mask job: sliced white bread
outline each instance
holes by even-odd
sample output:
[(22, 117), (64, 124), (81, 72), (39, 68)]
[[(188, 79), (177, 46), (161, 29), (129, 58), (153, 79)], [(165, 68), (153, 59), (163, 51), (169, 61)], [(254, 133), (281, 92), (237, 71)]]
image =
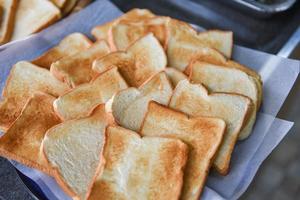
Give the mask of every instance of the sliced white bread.
[(32, 63), (45, 68), (50, 69), (51, 64), (64, 57), (71, 56), (77, 53), (85, 50), (89, 48), (92, 44), (92, 42), (84, 35), (80, 33), (73, 33), (69, 35), (68, 35), (60, 41), (60, 43), (56, 46), (50, 49), (40, 56), (32, 61)]
[(51, 168), (48, 163), (43, 154), (40, 150), (42, 141), (47, 130), (56, 124), (60, 123), (60, 119), (56, 115), (53, 109), (52, 105), (55, 98), (51, 96), (44, 93), (36, 93), (28, 100), (19, 116), (6, 132), (0, 139), (0, 155), (6, 157), (6, 158), (15, 160), (23, 164), (40, 170), (50, 175), (53, 175)]
[(0, 44), (3, 44), (9, 42), (11, 38), (14, 26), (15, 20), (15, 13), (16, 15), (18, 1), (16, 0), (1, 0), (0, 3), (1, 13), (1, 17), (0, 36)]
[(209, 94), (205, 87), (200, 84), (191, 84), (188, 80), (184, 80), (179, 82), (173, 93), (169, 106), (174, 109), (181, 111), (189, 115), (194, 116), (215, 117), (223, 119), (226, 123), (227, 127), (224, 137), (224, 139), (217, 154), (214, 162), (214, 166), (220, 174), (225, 175), (229, 172), (229, 170), (231, 155), (239, 135), (245, 122), (247, 114), (251, 105), (251, 100), (247, 97), (235, 94), (227, 93), (213, 93)]
[(106, 161), (105, 167), (102, 175), (98, 177), (93, 187), (89, 200), (110, 200), (114, 199), (131, 200), (151, 199), (160, 200), (174, 200), (179, 199), (183, 180), (183, 172), (188, 154), (187, 146), (181, 141), (176, 139), (152, 137), (145, 137), (141, 138), (137, 133), (121, 127), (108, 126), (107, 131), (107, 143), (105, 147), (104, 154)]
[(174, 138), (179, 139), (186, 143), (189, 147), (189, 155), (184, 174), (184, 180), (182, 192), (180, 199), (187, 200), (198, 200), (204, 187), (206, 178), (208, 174), (215, 155), (221, 143), (225, 129), (225, 123), (223, 120), (215, 118), (194, 117), (190, 117), (180, 112), (168, 108), (158, 104), (158, 103), (151, 101), (148, 106), (148, 110), (146, 115), (140, 132), (142, 136), (157, 136), (155, 137)]
[(51, 2), (47, 0), (21, 0), (20, 2), (19, 0), (18, 8), (16, 13), (14, 31), (13, 30), (12, 40), (18, 40), (37, 32), (50, 25), (56, 21), (60, 18), (60, 10)]
[(150, 33), (138, 40), (129, 47), (126, 51), (122, 51), (114, 52), (108, 55), (96, 60), (93, 64), (93, 69), (99, 73), (105, 71), (114, 66), (116, 66), (119, 68), (120, 72), (126, 81), (129, 85), (134, 87), (138, 87), (142, 84), (148, 79), (155, 74), (165, 69), (167, 63), (167, 59), (164, 51), (158, 40), (154, 36), (152, 33)]
[(61, 95), (68, 91), (69, 87), (65, 84), (56, 79), (47, 69), (42, 68), (25, 61), (21, 61), (16, 64), (12, 68), (6, 82), (2, 95), (3, 99), (0, 103), (0, 129), (4, 130), (8, 128), (18, 116), (27, 101), (34, 93), (38, 91), (46, 93), (52, 95), (56, 97)]
[(172, 93), (172, 86), (165, 73), (166, 72), (161, 72), (154, 76), (138, 89), (136, 88), (130, 88), (121, 91), (117, 93), (114, 97), (112, 105), (112, 112), (114, 117), (119, 124), (127, 128), (135, 131), (139, 131), (144, 117), (147, 110), (147, 106), (149, 101), (153, 100), (165, 105), (169, 103)]
[(171, 67), (167, 67), (164, 71), (165, 71), (174, 88), (176, 87), (176, 86), (181, 80), (188, 79), (188, 77), (182, 72), (176, 69)]
[(110, 50), (107, 44), (104, 40), (102, 40), (95, 43), (89, 48), (87, 50), (79, 52), (71, 56), (63, 58), (53, 63), (50, 68), (51, 73), (60, 80), (66, 82), (71, 87), (75, 87), (81, 84), (89, 82), (99, 74), (92, 70), (92, 63), (95, 59), (100, 58), (108, 54)]
[(76, 120), (72, 120), (64, 122), (48, 130), (43, 141), (43, 151), (45, 155), (52, 167), (54, 172), (54, 177), (60, 186), (70, 195), (75, 199), (87, 199), (91, 190), (91, 188), (97, 176), (102, 173), (105, 161), (103, 157), (103, 150), (105, 143), (105, 131), (106, 127), (110, 122), (111, 118), (105, 111), (104, 105), (102, 104), (96, 108), (90, 117)]
[(128, 88), (126, 83), (118, 71), (118, 67), (115, 67), (101, 74), (94, 80), (91, 83), (83, 84), (73, 89), (67, 93), (61, 96), (54, 101), (54, 106), (55, 110), (62, 120), (67, 120), (85, 117), (89, 115), (94, 108), (96, 106), (100, 104), (106, 103), (117, 91)]

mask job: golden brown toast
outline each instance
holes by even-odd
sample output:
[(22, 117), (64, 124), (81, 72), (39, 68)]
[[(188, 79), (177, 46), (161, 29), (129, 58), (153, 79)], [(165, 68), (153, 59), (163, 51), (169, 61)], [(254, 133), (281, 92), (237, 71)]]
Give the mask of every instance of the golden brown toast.
[(189, 147), (189, 155), (184, 174), (183, 190), (180, 199), (187, 200), (198, 200), (205, 183), (206, 178), (208, 174), (215, 155), (221, 143), (225, 129), (225, 122), (220, 119), (214, 118), (194, 117), (190, 117), (182, 113), (163, 106), (155, 102), (150, 102), (148, 108), (147, 114), (146, 115), (140, 132), (142, 136), (173, 138), (179, 139), (186, 143)]
[(109, 126), (107, 129), (107, 145), (105, 146), (104, 155), (106, 162), (102, 175), (98, 177), (93, 187), (89, 200), (109, 200), (113, 199), (132, 200), (139, 200), (143, 199), (156, 200), (174, 200), (178, 199), (181, 191), (184, 167), (188, 156), (188, 150), (186, 145), (181, 141), (176, 139), (152, 137), (140, 137), (137, 133), (121, 127), (115, 126)]
[(106, 139), (105, 130), (107, 125), (111, 123), (111, 116), (105, 112), (105, 106), (102, 104), (96, 107), (90, 117), (74, 120), (66, 121), (53, 127), (47, 131), (42, 144), (43, 152), (53, 169), (55, 179), (58, 183), (69, 195), (75, 199), (87, 199), (91, 190), (91, 188), (97, 176), (102, 173), (105, 161), (103, 157), (103, 151)]
[(36, 168), (50, 175), (53, 175), (53, 172), (47, 161), (40, 150), (42, 141), (47, 130), (60, 122), (53, 109), (52, 105), (55, 98), (51, 96), (44, 93), (35, 93), (27, 102), (24, 107), (21, 113), (14, 123), (10, 127), (7, 131), (0, 139), (0, 155), (6, 157), (6, 158), (15, 160), (27, 166)]
[(176, 69), (171, 67), (167, 67), (164, 71), (165, 71), (167, 75), (173, 86), (174, 89), (180, 81), (186, 79), (188, 79), (188, 77), (182, 72)]
[(179, 82), (173, 93), (169, 106), (174, 109), (185, 113), (189, 115), (194, 116), (215, 117), (223, 119), (226, 123), (227, 127), (224, 137), (224, 139), (217, 154), (214, 162), (214, 166), (220, 174), (225, 175), (229, 172), (229, 168), (231, 156), (233, 150), (239, 135), (246, 120), (246, 116), (251, 106), (251, 100), (247, 97), (235, 94), (227, 93), (213, 93), (209, 94), (205, 87), (200, 84), (192, 84), (187, 80), (183, 80)]
[(0, 2), (1, 14), (2, 16), (1, 17), (0, 36), (0, 44), (3, 44), (9, 42), (11, 38), (15, 22), (15, 16), (17, 9), (18, 1), (16, 0), (1, 0)]
[(118, 71), (118, 67), (115, 67), (101, 74), (96, 78), (91, 83), (83, 84), (73, 89), (67, 93), (61, 96), (55, 100), (53, 105), (55, 110), (61, 119), (64, 120), (76, 119), (89, 116), (94, 107), (100, 104), (106, 103), (117, 91), (128, 88), (126, 83)]
[(134, 87), (138, 87), (142, 84), (148, 79), (155, 74), (165, 69), (167, 62), (166, 56), (164, 50), (158, 41), (151, 32), (145, 36), (141, 38), (131, 45), (126, 51), (122, 51), (114, 52), (108, 55), (96, 60), (93, 64), (93, 69), (99, 73), (100, 73), (109, 69), (113, 66), (117, 66), (120, 72), (126, 81), (129, 85)]
[(92, 44), (92, 42), (84, 35), (80, 33), (73, 33), (69, 35), (68, 35), (60, 41), (60, 43), (56, 46), (50, 49), (40, 56), (32, 61), (32, 63), (45, 68), (50, 69), (51, 64), (55, 62), (64, 57), (72, 56), (73, 55), (77, 53), (85, 50), (89, 48)]
[(71, 87), (75, 87), (81, 84), (89, 82), (99, 74), (92, 70), (92, 65), (93, 61), (106, 55), (110, 52), (110, 50), (107, 44), (104, 40), (95, 42), (91, 47), (84, 51), (79, 52), (71, 56), (63, 58), (55, 62), (51, 65), (50, 70), (53, 75), (60, 80), (65, 82)]
[(15, 64), (11, 70), (2, 93), (3, 99), (0, 103), (0, 129), (5, 130), (9, 128), (9, 127), (19, 115), (22, 109), (27, 101), (34, 93), (38, 91), (46, 93), (56, 97), (61, 95), (68, 91), (69, 87), (65, 84), (57, 80), (47, 69), (42, 68), (25, 61), (21, 61)]

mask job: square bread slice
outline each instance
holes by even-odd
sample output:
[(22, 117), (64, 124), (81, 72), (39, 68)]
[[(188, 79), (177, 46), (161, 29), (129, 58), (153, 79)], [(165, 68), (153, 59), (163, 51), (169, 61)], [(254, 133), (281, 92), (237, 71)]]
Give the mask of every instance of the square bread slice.
[(173, 93), (169, 106), (174, 109), (185, 113), (192, 116), (216, 117), (222, 119), (226, 122), (227, 126), (223, 141), (217, 154), (214, 162), (214, 166), (221, 175), (225, 175), (229, 172), (229, 168), (231, 156), (233, 150), (237, 140), (238, 136), (241, 131), (246, 119), (247, 114), (251, 105), (251, 100), (247, 97), (231, 93), (213, 93), (209, 94), (205, 87), (200, 84), (191, 84), (188, 80), (184, 80), (179, 82)]
[(172, 84), (174, 88), (175, 88), (180, 81), (186, 79), (188, 79), (188, 77), (182, 72), (176, 69), (171, 67), (168, 67), (164, 70)]
[(152, 200), (175, 200), (179, 199), (182, 185), (183, 173), (188, 154), (187, 146), (181, 141), (176, 139), (152, 137), (145, 137), (141, 138), (137, 133), (121, 127), (109, 126), (107, 129), (107, 143), (105, 147), (104, 154), (106, 162), (102, 175), (98, 177), (93, 187), (89, 200), (110, 200), (114, 199), (131, 200), (141, 200), (145, 199)]
[(0, 36), (0, 44), (2, 44), (6, 43), (10, 41), (14, 26), (15, 20), (15, 13), (16, 15), (18, 1), (16, 0), (2, 0), (0, 1), (1, 15), (2, 15), (1, 17)]
[(258, 94), (258, 88), (255, 79), (240, 69), (223, 66), (210, 64), (198, 61), (192, 64), (191, 68), (190, 77), (190, 81), (194, 83), (201, 83), (211, 92), (224, 92), (240, 94), (248, 97), (252, 100), (253, 104), (253, 108), (249, 110), (249, 118), (246, 122), (245, 125), (239, 135), (239, 139), (243, 139), (247, 138), (250, 134), (256, 118), (256, 115), (259, 102)]
[(16, 40), (21, 39), (27, 36), (37, 32), (50, 25), (56, 21), (60, 18), (60, 10), (51, 2), (47, 0), (21, 0), (19, 2), (15, 20), (15, 25), (12, 37), (12, 40)]
[(102, 104), (95, 108), (95, 109), (91, 116), (86, 118), (67, 121), (55, 126), (48, 130), (43, 141), (43, 151), (46, 157), (53, 169), (55, 179), (62, 188), (71, 196), (75, 199), (87, 199), (89, 195), (92, 186), (97, 176), (102, 173), (105, 161), (103, 157), (103, 150), (105, 143), (105, 130), (107, 125), (111, 123), (111, 117), (105, 111), (105, 106)]
[(118, 67), (115, 67), (101, 74), (94, 80), (91, 83), (83, 84), (73, 89), (55, 100), (53, 105), (54, 105), (55, 110), (62, 120), (67, 120), (85, 117), (89, 115), (94, 108), (96, 106), (102, 103), (106, 103), (114, 94), (120, 90), (128, 88), (126, 83), (118, 71)]
[(61, 95), (68, 91), (69, 87), (65, 84), (56, 79), (47, 69), (42, 68), (25, 61), (21, 61), (15, 64), (11, 70), (2, 93), (3, 99), (0, 103), (0, 129), (5, 130), (9, 127), (18, 116), (27, 101), (34, 93), (38, 91), (46, 93), (56, 97)]
[(226, 63), (226, 59), (220, 51), (215, 50), (215, 48), (208, 45), (209, 42), (201, 40), (198, 36), (196, 31), (187, 24), (183, 22), (173, 19), (171, 19), (168, 24), (169, 34), (169, 39), (167, 51), (168, 62), (168, 66), (173, 67), (183, 72), (188, 66), (191, 61), (196, 59), (210, 63), (217, 64), (222, 64)]
[(64, 57), (72, 56), (73, 55), (77, 53), (85, 50), (89, 48), (92, 44), (92, 42), (84, 35), (80, 33), (73, 33), (69, 35), (68, 35), (60, 41), (60, 43), (56, 46), (50, 49), (40, 56), (32, 61), (32, 63), (45, 68), (50, 69), (51, 64)]
[(172, 86), (165, 72), (160, 72), (154, 76), (146, 82), (139, 88), (130, 88), (121, 91), (116, 94), (113, 99), (112, 108), (112, 112), (114, 117), (118, 123), (124, 127), (135, 131), (139, 131), (144, 117), (146, 113), (148, 104), (152, 100), (153, 100), (165, 105), (169, 103), (173, 91)]
[(211, 164), (216, 153), (221, 143), (226, 126), (224, 121), (220, 119), (214, 118), (194, 117), (190, 117), (180, 112), (170, 109), (152, 101), (149, 103), (148, 110), (146, 115), (140, 132), (142, 136), (151, 136), (173, 138), (179, 139), (186, 143), (189, 147), (189, 155), (184, 174), (184, 180), (182, 193), (180, 199), (185, 200), (198, 200), (205, 183), (206, 178), (209, 172)]
[(119, 68), (120, 72), (126, 81), (129, 85), (134, 87), (138, 87), (144, 83), (148, 79), (155, 74), (165, 69), (167, 63), (167, 59), (164, 50), (157, 39), (156, 39), (152, 33), (150, 33), (145, 36), (141, 38), (131, 45), (126, 51), (122, 51), (114, 52), (108, 55), (96, 60), (93, 64), (93, 69), (100, 73), (107, 70), (113, 66), (117, 66)]
[(55, 62), (51, 65), (50, 70), (53, 75), (60, 80), (65, 82), (71, 87), (75, 87), (83, 83), (89, 82), (96, 77), (97, 73), (92, 70), (92, 63), (95, 59), (100, 58), (104, 56), (110, 52), (109, 46), (107, 44), (103, 39), (93, 44), (91, 47), (84, 51), (79, 52), (71, 56), (63, 58)]
[(165, 49), (167, 48), (168, 40), (168, 23), (170, 19), (169, 17), (154, 17), (148, 19), (142, 20), (138, 22), (125, 21), (121, 21), (116, 25), (111, 28), (111, 32), (109, 42), (111, 42), (110, 47), (111, 45), (113, 49), (120, 50), (125, 50), (133, 43), (138, 39), (150, 32), (152, 32), (154, 35)]
[(22, 112), (16, 120), (10, 127), (7, 131), (0, 139), (0, 155), (6, 157), (6, 158), (15, 160), (27, 166), (36, 168), (50, 175), (53, 175), (51, 168), (48, 163), (41, 151), (40, 152), (42, 141), (47, 130), (60, 122), (53, 109), (52, 105), (55, 98), (54, 97), (44, 93), (35, 93), (27, 102), (22, 111)]
[(109, 36), (111, 33), (111, 29), (114, 25), (118, 24), (119, 21), (137, 22), (138, 21), (154, 17), (156, 16), (150, 11), (146, 9), (138, 9), (136, 8), (129, 11), (118, 18), (112, 21), (106, 23), (102, 25), (96, 26), (92, 29), (91, 34), (98, 40), (104, 40), (108, 41)]

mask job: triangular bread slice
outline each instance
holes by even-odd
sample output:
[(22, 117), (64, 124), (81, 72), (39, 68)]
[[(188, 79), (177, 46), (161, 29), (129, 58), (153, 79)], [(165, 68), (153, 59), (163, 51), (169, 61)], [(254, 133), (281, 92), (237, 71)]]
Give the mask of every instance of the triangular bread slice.
[(65, 57), (53, 63), (50, 68), (51, 73), (60, 80), (65, 82), (72, 87), (75, 87), (83, 83), (90, 82), (98, 74), (92, 70), (92, 63), (95, 59), (100, 58), (104, 56), (110, 52), (109, 46), (107, 44), (103, 39), (93, 44), (91, 47), (84, 51), (80, 52), (68, 57)]
[(182, 185), (183, 173), (188, 154), (188, 148), (184, 143), (176, 139), (152, 137), (145, 137), (141, 138), (137, 133), (121, 127), (109, 126), (107, 129), (107, 143), (105, 147), (104, 154), (106, 162), (102, 175), (98, 177), (93, 187), (89, 200), (110, 200), (114, 199), (131, 200), (151, 199), (160, 200), (175, 200), (179, 199)]
[(50, 175), (53, 175), (51, 168), (48, 163), (44, 156), (40, 150), (42, 141), (47, 130), (60, 122), (53, 109), (52, 104), (55, 98), (52, 96), (42, 93), (36, 93), (28, 100), (22, 111), (22, 112), (16, 120), (7, 131), (0, 139), (0, 155), (5, 157), (11, 159), (15, 160), (27, 166), (36, 168)]
[(180, 199), (187, 200), (198, 200), (205, 183), (206, 178), (210, 169), (214, 157), (221, 143), (226, 126), (224, 121), (220, 119), (214, 118), (194, 117), (190, 117), (180, 112), (170, 109), (152, 101), (149, 103), (148, 110), (146, 115), (140, 132), (142, 136), (151, 136), (173, 138), (179, 139), (186, 143), (189, 147), (189, 155), (184, 174), (184, 180), (182, 194)]
[(0, 3), (1, 13), (1, 17), (0, 36), (0, 44), (3, 44), (9, 42), (10, 39), (13, 31), (15, 20), (15, 13), (16, 15), (18, 1), (16, 0), (1, 0)]
[(144, 117), (147, 110), (147, 106), (150, 101), (153, 100), (165, 105), (169, 103), (172, 93), (172, 86), (165, 73), (166, 72), (161, 72), (154, 76), (138, 89), (136, 88), (130, 88), (121, 91), (116, 94), (113, 99), (112, 107), (112, 111), (113, 115), (118, 123), (124, 127), (135, 131), (139, 131)]
[(156, 38), (160, 41), (161, 45), (166, 49), (168, 42), (168, 21), (171, 19), (168, 17), (154, 17), (152, 18), (147, 19), (137, 22), (131, 22), (123, 21), (120, 22), (116, 25), (112, 27), (109, 41), (111, 42), (110, 46), (117, 50), (125, 50), (134, 42), (138, 39), (150, 32), (152, 32)]
[(246, 122), (245, 125), (239, 135), (239, 139), (244, 139), (250, 135), (253, 126), (256, 118), (257, 109), (259, 102), (257, 85), (253, 77), (244, 72), (240, 70), (235, 68), (227, 67), (205, 63), (198, 61), (193, 63), (191, 67), (190, 77), (190, 81), (194, 83), (202, 83), (209, 91), (214, 92), (224, 92), (240, 94), (248, 97), (252, 100), (253, 104), (253, 108), (249, 110), (249, 118)]
[(182, 72), (176, 69), (171, 67), (167, 67), (164, 71), (165, 71), (174, 88), (176, 87), (176, 86), (181, 80), (188, 79), (188, 77)]
[(169, 106), (174, 109), (181, 111), (189, 115), (193, 116), (216, 117), (223, 119), (226, 123), (227, 127), (222, 144), (217, 154), (214, 162), (214, 166), (219, 173), (223, 175), (227, 174), (229, 170), (231, 155), (239, 135), (244, 124), (245, 124), (246, 116), (249, 111), (251, 104), (251, 100), (247, 97), (235, 94), (225, 93), (213, 93), (209, 94), (205, 87), (200, 84), (191, 84), (188, 80), (184, 80), (179, 82), (173, 93)]
[(165, 69), (167, 63), (167, 59), (164, 51), (158, 40), (154, 37), (152, 33), (150, 33), (138, 40), (129, 47), (126, 52), (122, 51), (114, 52), (106, 56), (96, 60), (93, 64), (93, 69), (101, 74), (104, 70), (105, 71), (114, 66), (118, 67), (120, 72), (126, 81), (129, 85), (134, 87), (138, 87), (142, 84), (148, 79), (155, 74)]
[(21, 61), (16, 64), (12, 68), (8, 77), (2, 94), (3, 98), (2, 102), (0, 102), (0, 128), (4, 130), (8, 128), (21, 112), (22, 109), (27, 101), (34, 93), (38, 91), (42, 92), (47, 93), (56, 97), (61, 95), (68, 91), (69, 87), (65, 84), (56, 79), (48, 70), (44, 69), (25, 61)]
[(111, 121), (110, 116), (105, 111), (103, 103), (96, 108), (90, 117), (76, 120), (67, 121), (55, 126), (48, 130), (43, 141), (43, 151), (47, 159), (53, 168), (54, 172), (54, 177), (58, 183), (68, 194), (77, 199), (87, 199), (95, 179), (100, 172), (101, 175), (105, 160), (103, 157), (103, 150), (105, 143), (105, 131), (106, 127)]
[(118, 67), (115, 67), (101, 74), (94, 80), (91, 83), (83, 84), (73, 89), (72, 90), (56, 99), (53, 105), (54, 105), (55, 110), (62, 120), (67, 120), (85, 117), (89, 115), (94, 108), (96, 106), (102, 103), (106, 103), (114, 94), (120, 90), (128, 88), (126, 83), (118, 71)]
[(73, 33), (69, 35), (68, 35), (60, 41), (60, 43), (56, 46), (50, 49), (40, 56), (32, 61), (32, 63), (45, 68), (50, 69), (51, 64), (64, 57), (71, 56), (77, 53), (85, 50), (89, 48), (92, 44), (92, 42), (84, 35), (80, 33)]
[(12, 37), (12, 40), (16, 40), (21, 39), (27, 36), (37, 32), (46, 27), (50, 25), (56, 21), (60, 18), (60, 10), (51, 2), (47, 0), (23, 0), (19, 1), (18, 7), (16, 15), (15, 25)]
[(106, 23), (102, 25), (96, 26), (92, 29), (91, 34), (98, 40), (104, 40), (108, 41), (109, 36), (111, 33), (111, 29), (114, 25), (118, 24), (119, 21), (127, 21), (134, 22), (139, 21), (145, 19), (151, 18), (155, 16), (153, 13), (146, 9), (138, 9), (136, 8), (129, 11), (118, 18), (112, 21)]
[(191, 61), (196, 59), (210, 63), (217, 64), (222, 64), (226, 63), (226, 58), (219, 52), (215, 48), (208, 45), (209, 42), (204, 39), (199, 38), (196, 31), (187, 24), (183, 22), (177, 20), (171, 19), (168, 24), (169, 30), (169, 39), (167, 51), (168, 65), (177, 69), (183, 72), (188, 66)]

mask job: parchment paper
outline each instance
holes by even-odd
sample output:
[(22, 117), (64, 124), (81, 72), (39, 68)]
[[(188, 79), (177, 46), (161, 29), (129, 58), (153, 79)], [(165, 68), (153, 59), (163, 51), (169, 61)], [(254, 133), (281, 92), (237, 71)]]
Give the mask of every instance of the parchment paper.
[[(263, 103), (259, 113), (251, 136), (247, 140), (237, 143), (232, 157), (231, 168), (229, 175), (222, 177), (212, 172), (209, 177), (204, 191), (201, 198), (206, 200), (217, 199), (236, 199), (241, 196), (251, 182), (260, 165), (289, 131), (294, 123), (275, 118), (277, 114), (293, 85), (299, 73), (299, 61), (287, 59), (264, 53), (238, 46), (234, 46), (233, 59), (258, 71), (262, 77), (264, 85), (263, 88)], [(90, 32), (91, 28), (98, 24), (102, 24), (115, 18), (122, 14), (114, 5), (105, 0), (100, 0), (95, 2), (82, 11), (67, 18), (37, 34), (30, 37), (25, 40), (10, 44), (0, 48), (0, 89), (2, 90), (12, 65), (21, 60), (30, 60), (38, 56), (48, 49), (54, 46), (65, 36), (74, 32), (81, 32), (86, 34), (91, 37)], [(14, 166), (37, 183), (45, 194), (50, 199), (69, 199), (52, 178), (37, 170), (29, 168), (12, 160)]]

